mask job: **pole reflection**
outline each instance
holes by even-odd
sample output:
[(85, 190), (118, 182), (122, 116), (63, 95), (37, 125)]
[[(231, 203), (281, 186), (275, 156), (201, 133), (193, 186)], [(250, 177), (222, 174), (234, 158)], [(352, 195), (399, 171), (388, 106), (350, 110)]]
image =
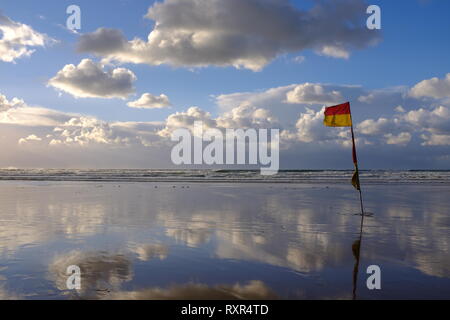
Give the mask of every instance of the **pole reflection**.
[(361, 246), (363, 234), (364, 220), (365, 215), (364, 211), (361, 215), (361, 219), (359, 237), (352, 245), (352, 252), (355, 259), (355, 263), (353, 271), (353, 282), (352, 299), (355, 300), (357, 299), (357, 293), (358, 277), (360, 261)]

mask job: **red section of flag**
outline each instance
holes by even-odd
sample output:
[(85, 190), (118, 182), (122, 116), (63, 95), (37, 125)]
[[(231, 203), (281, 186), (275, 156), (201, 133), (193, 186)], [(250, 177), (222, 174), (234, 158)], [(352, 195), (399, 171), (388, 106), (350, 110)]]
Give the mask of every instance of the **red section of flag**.
[(335, 106), (329, 107), (325, 109), (325, 116), (329, 116), (343, 114), (350, 114), (350, 104), (351, 103), (347, 102), (346, 103)]

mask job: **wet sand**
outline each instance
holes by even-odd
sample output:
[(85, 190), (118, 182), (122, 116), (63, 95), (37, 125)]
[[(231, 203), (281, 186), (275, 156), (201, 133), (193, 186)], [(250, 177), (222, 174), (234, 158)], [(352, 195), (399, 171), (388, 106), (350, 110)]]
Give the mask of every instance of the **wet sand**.
[[(2, 181), (0, 185), (0, 299), (280, 299), (352, 299), (354, 258), (351, 247), (360, 236), (359, 197), (351, 186), (338, 184), (200, 183), (154, 183), (38, 182)], [(450, 299), (450, 187), (443, 185), (368, 185), (364, 190), (366, 210), (372, 214), (364, 219), (356, 299)], [(77, 264), (82, 270), (82, 290), (68, 290), (66, 286), (66, 267)], [(368, 265), (379, 265), (382, 273), (381, 290), (368, 290), (366, 286)]]

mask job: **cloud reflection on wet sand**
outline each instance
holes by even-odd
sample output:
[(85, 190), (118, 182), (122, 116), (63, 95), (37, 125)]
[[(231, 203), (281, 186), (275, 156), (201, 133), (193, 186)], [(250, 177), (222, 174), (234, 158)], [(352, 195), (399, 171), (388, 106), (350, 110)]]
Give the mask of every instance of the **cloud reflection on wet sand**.
[[(206, 184), (192, 185), (190, 189), (174, 188), (169, 184), (161, 184), (155, 189), (153, 184), (75, 183), (0, 183), (0, 264), (8, 267), (0, 270), (0, 285), (7, 284), (1, 292), (2, 298), (34, 294), (46, 298), (40, 291), (22, 292), (14, 290), (18, 281), (39, 281), (40, 286), (49, 286), (40, 278), (43, 271), (35, 268), (41, 265), (54, 287), (47, 290), (66, 297), (72, 296), (65, 288), (67, 265), (76, 264), (85, 272), (84, 287), (77, 295), (84, 298), (111, 298), (152, 299), (209, 295), (213, 297), (253, 297), (252, 287), (267, 293), (264, 297), (293, 297), (312, 298), (347, 297), (353, 265), (351, 246), (357, 235), (359, 223), (358, 204), (349, 188), (337, 186), (326, 188), (322, 185), (222, 185)], [(414, 279), (422, 289), (427, 288), (429, 277), (438, 277), (446, 281), (450, 278), (450, 249), (448, 208), (450, 200), (439, 195), (449, 191), (447, 186), (371, 186), (367, 188), (366, 206), (376, 214), (366, 220), (361, 260), (408, 270), (415, 269), (421, 273)]]

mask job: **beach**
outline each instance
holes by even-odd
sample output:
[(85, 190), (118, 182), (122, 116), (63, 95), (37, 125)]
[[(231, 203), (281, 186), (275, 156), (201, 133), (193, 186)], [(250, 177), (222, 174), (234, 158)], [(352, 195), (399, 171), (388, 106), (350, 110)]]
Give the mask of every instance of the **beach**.
[[(351, 246), (359, 239), (361, 218), (358, 195), (349, 184), (325, 183), (145, 182), (25, 181), (0, 181), (0, 299), (352, 299), (355, 258)], [(450, 299), (450, 201), (448, 184), (376, 184), (364, 186), (364, 203), (367, 214), (364, 220), (356, 295), (356, 299)], [(68, 290), (66, 268), (75, 264), (81, 268), (81, 290)], [(368, 290), (366, 268), (375, 264), (381, 268), (381, 290)]]

